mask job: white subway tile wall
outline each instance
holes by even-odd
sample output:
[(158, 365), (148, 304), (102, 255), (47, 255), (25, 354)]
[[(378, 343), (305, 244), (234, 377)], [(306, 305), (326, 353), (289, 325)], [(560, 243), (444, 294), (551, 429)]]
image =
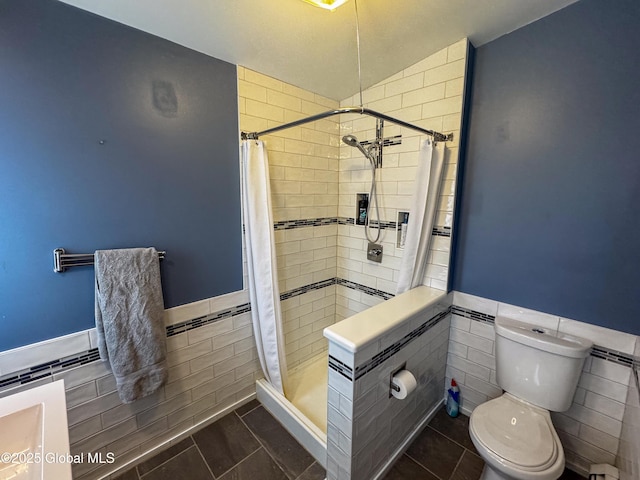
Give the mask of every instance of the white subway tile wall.
[[(454, 134), (454, 140), (447, 144), (440, 199), (435, 226), (452, 228), (459, 140), (467, 46), (465, 38), (363, 92), (364, 106), (425, 128)], [(397, 233), (395, 229), (383, 229), (380, 241), (384, 250), (382, 264), (372, 263), (366, 259), (367, 242), (362, 226), (339, 225), (337, 245), (337, 276), (390, 293), (395, 294), (403, 249), (397, 247)], [(384, 147), (382, 168), (377, 170), (380, 216), (382, 221), (396, 223), (399, 211), (409, 211), (421, 140), (427, 138), (415, 131), (393, 125), (387, 121), (384, 128), (385, 138), (402, 134), (402, 144)], [(356, 218), (356, 194), (369, 193), (371, 174), (369, 163), (358, 149), (341, 144), (340, 149), (339, 192), (338, 213), (339, 217)], [(424, 284), (446, 291), (451, 237), (433, 236)], [(360, 312), (379, 301), (359, 292), (338, 287), (336, 302), (336, 315), (339, 320)], [(341, 135), (353, 134), (361, 141), (375, 139), (376, 118), (350, 115), (340, 119)], [(341, 101), (341, 106), (359, 105), (359, 94)], [(373, 220), (377, 219), (372, 209), (370, 216)]]
[[(454, 292), (446, 376), (446, 386), (453, 377), (461, 387), (461, 408), (468, 416), (477, 405), (503, 394), (496, 381), (495, 358), (495, 337), (493, 324), (480, 318), (471, 318), (461, 310), (469, 310), (490, 316), (505, 316), (546, 328), (550, 330), (580, 335), (593, 341), (596, 345), (632, 356), (637, 337), (625, 333), (574, 321), (567, 324), (560, 317), (462, 293)], [(590, 465), (596, 463), (615, 463), (621, 439), (625, 409), (631, 376), (631, 367), (593, 356), (589, 356), (585, 363), (572, 406), (565, 412), (552, 412), (552, 418), (562, 442), (568, 466), (582, 474), (588, 473)]]
[[(260, 138), (265, 141), (269, 159), (274, 221), (333, 217), (337, 216), (338, 194), (337, 190), (340, 132), (338, 121), (335, 117), (280, 131)], [(242, 67), (238, 67), (240, 110), (240, 129), (246, 132), (259, 131), (338, 107), (337, 102)]]
[[(340, 128), (337, 118), (322, 120), (261, 137), (267, 147), (274, 222), (328, 218), (336, 218), (338, 205), (338, 150)], [(245, 131), (258, 131), (338, 107), (337, 102), (242, 67), (238, 67), (238, 75), (240, 102), (240, 130)], [(275, 234), (280, 294), (321, 281), (336, 278), (336, 243), (337, 225), (335, 224), (278, 229)], [(287, 366), (292, 368), (326, 349), (328, 344), (322, 335), (322, 329), (335, 322), (335, 287), (327, 287), (283, 300), (282, 305)]]
[[(355, 218), (356, 193), (368, 193), (371, 173), (363, 156), (357, 150), (341, 144), (341, 136), (354, 132), (362, 140), (371, 139), (376, 119), (354, 115), (346, 115), (322, 120), (263, 136), (269, 156), (274, 222), (342, 217)], [(363, 92), (367, 107), (431, 129), (454, 134), (454, 141), (447, 144), (446, 162), (436, 226), (451, 228), (453, 212), (467, 45), (466, 38)], [(384, 257), (382, 265), (366, 260), (367, 245), (362, 226), (334, 224), (277, 229), (275, 233), (280, 293), (284, 293), (317, 282), (337, 277), (394, 295), (403, 250), (395, 247), (396, 230), (383, 230)], [(314, 291), (282, 302), (285, 319), (285, 336), (288, 367), (294, 367), (327, 347), (321, 335), (322, 328), (375, 305), (384, 300), (379, 296), (339, 285), (323, 293)], [(338, 107), (339, 103), (239, 66), (240, 126), (243, 131), (258, 131)], [(381, 220), (396, 223), (398, 210), (408, 210), (413, 187), (421, 136), (412, 131), (387, 124), (385, 136), (403, 134), (402, 145), (385, 147), (383, 168), (378, 171), (380, 196)], [(424, 284), (446, 291), (450, 249), (450, 236), (433, 236)], [(353, 97), (340, 102), (342, 106), (352, 105), (357, 100)]]
[[(130, 404), (123, 404), (117, 393), (115, 380), (105, 362), (96, 361), (73, 368), (60, 370), (36, 381), (18, 386), (8, 386), (0, 390), (1, 397), (44, 383), (65, 379), (69, 433), (72, 454), (92, 452), (114, 452), (115, 464), (78, 463), (73, 465), (73, 474), (75, 479), (91, 479), (98, 478), (184, 433), (199, 423), (215, 419), (229, 408), (253, 397), (255, 393), (255, 381), (262, 376), (253, 337), (250, 313), (245, 312), (167, 337), (169, 376), (168, 383), (156, 393)], [(90, 330), (34, 345), (32, 349), (22, 348), (2, 353), (6, 365), (24, 367), (25, 362), (33, 362), (29, 366), (49, 362), (74, 349), (76, 353), (90, 348), (89, 339), (94, 332)], [(167, 311), (166, 319), (178, 323), (195, 309), (212, 317), (208, 307), (203, 310), (199, 304), (192, 307)], [(217, 297), (212, 306), (222, 308), (229, 307), (229, 302), (246, 301), (246, 294)], [(57, 352), (50, 351), (53, 344), (60, 348)]]
[[(361, 366), (371, 359), (348, 351), (332, 343), (329, 348), (330, 366), (337, 363), (336, 368), (329, 368), (327, 470), (327, 478), (331, 480), (357, 478), (373, 478), (381, 470), (411, 433), (441, 401), (439, 389), (444, 380), (450, 320), (450, 316), (443, 314), (439, 321), (421, 335), (413, 337), (400, 348), (364, 374), (358, 372), (354, 365)], [(406, 335), (442, 312), (447, 312), (450, 306), (446, 302), (427, 308), (414, 318), (408, 320), (399, 328), (377, 339), (373, 350), (365, 348), (368, 354), (378, 354), (394, 344), (398, 345)], [(389, 396), (391, 373), (403, 365), (416, 377), (418, 385), (415, 391), (402, 401)], [(345, 374), (339, 373), (339, 369), (345, 370)]]
[[(285, 130), (261, 137), (267, 147), (274, 222), (335, 218), (337, 214), (338, 191), (339, 129), (338, 119), (334, 117)], [(338, 107), (337, 102), (242, 67), (238, 67), (240, 107), (240, 129), (245, 132), (258, 131)], [(279, 287), (280, 294), (321, 281), (336, 278), (336, 244), (337, 228), (335, 224), (277, 229), (275, 234)], [(325, 350), (328, 344), (322, 335), (322, 329), (335, 322), (335, 286), (318, 289), (282, 301), (287, 367), (292, 368)]]
[(327, 342), (322, 334), (322, 330), (335, 322), (335, 285), (312, 291), (282, 301), (285, 341), (285, 351), (288, 368), (290, 369), (327, 350)]

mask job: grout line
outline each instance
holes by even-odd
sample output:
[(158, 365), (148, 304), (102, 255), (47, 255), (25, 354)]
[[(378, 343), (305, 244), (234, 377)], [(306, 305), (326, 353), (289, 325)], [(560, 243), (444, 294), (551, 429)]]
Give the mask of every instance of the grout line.
[[(271, 453), (268, 449), (249, 426), (243, 419), (243, 417), (238, 416), (240, 420), (250, 432), (269, 456), (271, 457), (274, 462), (287, 478), (290, 478), (286, 471), (283, 468), (277, 460)], [(272, 416), (270, 412), (265, 409), (265, 411), (268, 415)], [(289, 480), (295, 480), (294, 478)], [(253, 411), (258, 408), (251, 410)], [(297, 443), (297, 439), (293, 438), (295, 439)], [(278, 422), (281, 426), (280, 422)], [(262, 406), (262, 404), (259, 405)]]
[(234, 411), (239, 418), (241, 418), (251, 412), (263, 405), (259, 402), (258, 402), (257, 406), (249, 410), (243, 414), (241, 415), (237, 413), (237, 409), (235, 410)]
[[(295, 479), (293, 480), (298, 480), (308, 471), (317, 463), (315, 459), (314, 460), (299, 476)], [(325, 476), (326, 478), (326, 475)]]
[(194, 443), (194, 445), (196, 449), (203, 461), (213, 480), (215, 480), (216, 476), (213, 473), (210, 466), (209, 465), (201, 451), (195, 439), (192, 439)]
[[(214, 478), (220, 478), (228, 473), (238, 466), (242, 463), (246, 461), (252, 456), (256, 454), (260, 449), (265, 450), (266, 453), (269, 454), (263, 446), (260, 446), (254, 451), (249, 454), (228, 470), (219, 476), (221, 477), (215, 477), (214, 475)], [(278, 464), (276, 462), (276, 466), (282, 470)], [(283, 470), (283, 475), (284, 473), (286, 477), (286, 475)]]
[[(194, 444), (177, 453), (177, 454), (171, 457), (155, 467), (144, 475), (140, 475), (137, 470), (137, 464), (136, 467), (136, 471), (141, 479), (147, 476), (162, 466), (173, 460), (178, 456), (185, 452), (189, 449), (196, 445), (194, 440)], [(162, 453), (163, 452), (158, 452), (158, 454)]]
[[(451, 475), (453, 476), (457, 470), (461, 463), (463, 458), (466, 453), (466, 448), (464, 448), (463, 451), (454, 468)], [(448, 438), (447, 436), (446, 438)]]
[[(441, 432), (434, 427), (429, 424), (427, 424), (426, 428), (430, 428), (434, 432), (440, 435), (459, 446), (463, 449), (462, 453), (455, 466), (451, 473), (452, 477), (459, 465), (462, 460), (463, 456), (468, 452), (474, 454), (468, 448), (451, 438), (447, 435)], [(409, 452), (405, 450), (404, 455), (406, 455), (420, 466), (437, 478), (441, 478), (430, 470), (430, 469), (408, 453)], [(446, 478), (441, 480), (447, 480)]]
[[(256, 452), (262, 448), (271, 459), (278, 467), (281, 470), (285, 477), (289, 478), (289, 475), (283, 470), (279, 463), (273, 456), (269, 450), (262, 442), (251, 428), (243, 419), (239, 414), (238, 417), (242, 423), (251, 434), (257, 440), (260, 447)], [(243, 461), (250, 457), (254, 452), (245, 457), (242, 461)], [(251, 411), (255, 410), (255, 408), (252, 410)]]
[[(235, 464), (226, 471), (225, 471), (219, 476), (221, 477), (225, 475), (236, 467), (241, 463), (254, 454), (261, 448), (264, 448), (260, 440), (256, 438), (260, 446), (257, 449), (250, 453), (241, 460)], [(254, 437), (255, 438), (253, 432), (237, 413), (237, 409), (232, 411), (240, 421)], [(210, 472), (211, 470), (208, 464), (205, 459), (205, 461)], [(218, 478), (211, 472), (214, 479)], [(210, 424), (213, 425), (218, 422), (217, 421)], [(194, 438), (194, 444), (198, 445), (197, 444)], [(203, 456), (200, 450), (199, 451), (202, 457)], [(252, 411), (256, 409), (250, 410)]]
[[(238, 416), (238, 417), (242, 423), (248, 430), (251, 434), (257, 441), (259, 443), (260, 447), (264, 449), (266, 452), (272, 459), (277, 466), (282, 470), (281, 466), (280, 465), (269, 451), (265, 446), (260, 439), (251, 428), (243, 419), (243, 417)], [(283, 469), (283, 473), (288, 477), (284, 471)], [(252, 411), (256, 410), (257, 409), (253, 409)]]
[[(468, 450), (470, 451), (470, 449), (461, 443), (452, 438), (449, 437), (446, 433), (442, 432), (438, 429), (428, 424), (427, 426), (438, 433), (439, 433), (457, 445), (463, 448), (465, 451)], [(460, 415), (465, 415), (462, 413), (460, 413)]]
[(416, 459), (406, 452), (404, 454), (422, 468), (433, 476), (439, 479), (440, 479), (440, 477), (430, 470), (420, 462)]

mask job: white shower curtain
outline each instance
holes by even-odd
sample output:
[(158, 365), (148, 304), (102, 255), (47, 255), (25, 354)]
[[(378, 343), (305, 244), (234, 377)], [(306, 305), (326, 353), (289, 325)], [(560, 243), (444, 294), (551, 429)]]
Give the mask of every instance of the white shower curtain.
[(264, 143), (258, 140), (245, 140), (242, 144), (243, 184), (243, 209), (248, 272), (248, 283), (251, 305), (251, 314), (259, 359), (266, 379), (284, 395), (286, 380), (286, 360), (284, 352), (284, 339), (282, 329), (282, 318), (279, 294), (270, 189), (268, 161)]
[(422, 284), (426, 269), (427, 261), (439, 196), (440, 184), (444, 162), (444, 143), (433, 145), (433, 141), (429, 139), (424, 142), (420, 150), (419, 161), (407, 228), (407, 235), (399, 275), (396, 294), (402, 293)]

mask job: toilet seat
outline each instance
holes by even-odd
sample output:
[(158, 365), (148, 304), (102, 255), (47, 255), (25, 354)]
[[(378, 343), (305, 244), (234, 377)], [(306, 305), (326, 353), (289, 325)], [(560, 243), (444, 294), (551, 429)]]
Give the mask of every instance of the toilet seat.
[(548, 411), (525, 402), (505, 392), (504, 395), (479, 406), (473, 411), (470, 421), (470, 432), (474, 441), (506, 469), (520, 472), (541, 473), (557, 464), (559, 455), (564, 464), (564, 455)]

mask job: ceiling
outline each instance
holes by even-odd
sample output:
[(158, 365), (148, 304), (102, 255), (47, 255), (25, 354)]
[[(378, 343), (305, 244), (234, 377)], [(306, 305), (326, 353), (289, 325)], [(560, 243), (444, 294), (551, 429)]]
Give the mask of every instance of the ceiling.
[[(220, 59), (249, 68), (332, 99), (341, 100), (357, 93), (359, 87), (357, 67), (355, 0), (350, 0), (332, 13), (298, 0), (134, 0), (61, 0), (67, 3), (169, 40)], [(361, 48), (362, 84), (366, 88), (467, 36), (475, 46), (480, 46), (575, 2), (577, 0), (358, 0)]]

